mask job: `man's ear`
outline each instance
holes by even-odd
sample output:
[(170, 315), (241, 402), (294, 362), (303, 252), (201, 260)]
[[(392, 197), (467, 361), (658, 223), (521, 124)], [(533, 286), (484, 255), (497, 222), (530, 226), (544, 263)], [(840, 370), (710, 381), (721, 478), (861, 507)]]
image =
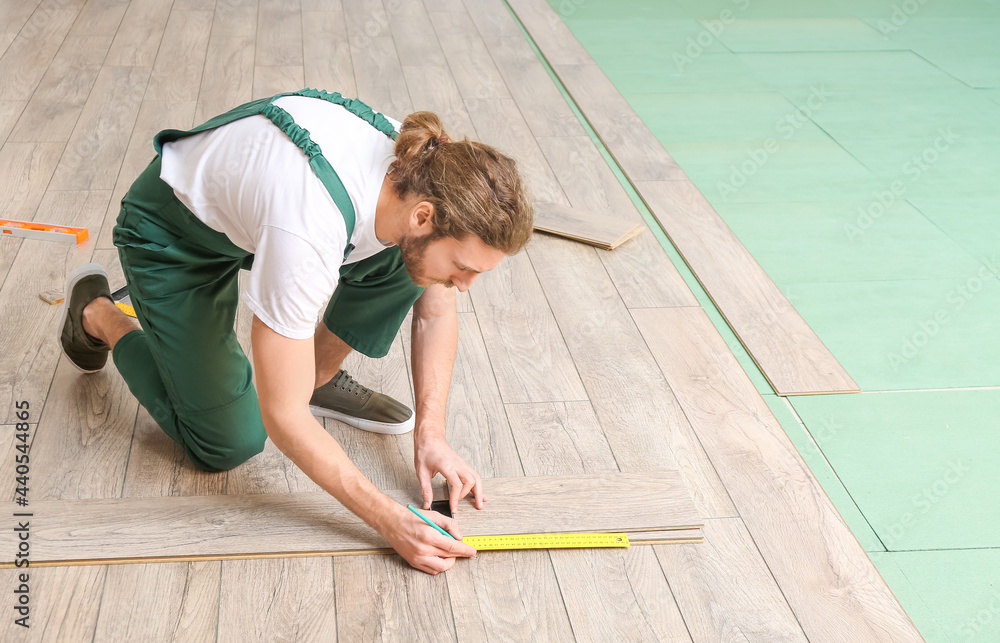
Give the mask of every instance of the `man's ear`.
[(415, 205), (411, 211), (410, 219), (411, 229), (420, 230), (425, 230), (429, 232), (433, 227), (433, 223), (434, 205), (427, 201), (420, 201)]

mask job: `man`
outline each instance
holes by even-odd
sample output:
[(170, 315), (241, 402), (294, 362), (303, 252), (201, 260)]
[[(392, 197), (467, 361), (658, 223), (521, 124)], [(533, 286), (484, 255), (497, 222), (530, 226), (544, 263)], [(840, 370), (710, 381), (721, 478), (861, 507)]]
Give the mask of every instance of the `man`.
[[(154, 138), (157, 156), (127, 193), (113, 234), (141, 329), (113, 305), (105, 272), (96, 263), (81, 267), (69, 277), (59, 338), (69, 359), (85, 373), (100, 370), (110, 353), (133, 394), (199, 469), (228, 470), (260, 452), (267, 437), (313, 480), (383, 535), (411, 565), (433, 574), (451, 568), (457, 556), (474, 556), (473, 548), (439, 534), (376, 489), (357, 469), (310, 412), (342, 419), (361, 429), (392, 433), (414, 430), (415, 465), (426, 509), (431, 505), (430, 478), (440, 472), (452, 486), (451, 505), (472, 492), (477, 509), (485, 502), (480, 476), (446, 443), (445, 408), (457, 340), (454, 290), (466, 290), (476, 278), (525, 245), (533, 227), (530, 201), (512, 160), (480, 142), (450, 142), (437, 116), (426, 111), (409, 115), (400, 126), (358, 101), (321, 91), (305, 90), (245, 104), (191, 131), (165, 130)], [(383, 357), (411, 305), (413, 309), (412, 355), (416, 410), (360, 385), (339, 367), (352, 348), (372, 357)], [(251, 338), (257, 389), (251, 383), (252, 370), (233, 333), (240, 269), (250, 269), (245, 302), (254, 315)], [(456, 522), (432, 511), (426, 515), (460, 539)]]

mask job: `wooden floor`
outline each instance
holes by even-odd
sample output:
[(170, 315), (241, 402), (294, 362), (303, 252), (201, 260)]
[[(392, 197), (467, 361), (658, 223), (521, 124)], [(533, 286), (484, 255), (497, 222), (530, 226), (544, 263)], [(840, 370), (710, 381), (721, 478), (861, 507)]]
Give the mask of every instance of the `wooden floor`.
[[(31, 630), (14, 626), (12, 609), (0, 623), (2, 641), (317, 640), (582, 640), (912, 641), (921, 639), (652, 235), (645, 232), (611, 253), (542, 234), (460, 297), (460, 338), (448, 413), (450, 441), (483, 476), (498, 477), (677, 470), (705, 523), (703, 544), (635, 547), (624, 551), (532, 551), (485, 554), (436, 578), (411, 570), (396, 556), (327, 557), (52, 567), (30, 570)], [(538, 201), (636, 216), (634, 207), (539, 62), (502, 0), (0, 0), (0, 217), (90, 227), (92, 240), (79, 247), (36, 241), (0, 239), (0, 373), (0, 491), (13, 497), (16, 401), (31, 403), (31, 501), (313, 491), (318, 488), (273, 448), (226, 474), (197, 473), (136, 402), (112, 366), (96, 376), (81, 376), (60, 354), (55, 338), (58, 308), (39, 301), (38, 293), (62, 288), (66, 273), (84, 262), (100, 261), (123, 283), (110, 233), (121, 195), (152, 156), (151, 136), (161, 128), (186, 127), (252, 98), (309, 85), (356, 96), (397, 119), (418, 108), (438, 111), (453, 138), (468, 135), (497, 146), (517, 158)], [(410, 438), (378, 436), (328, 421), (326, 426), (374, 483), (389, 490), (414, 486)], [(359, 380), (411, 403), (406, 324), (387, 357), (377, 361), (352, 357), (349, 367)], [(19, 570), (0, 570), (0, 588), (11, 597)], [(243, 308), (236, 321), (245, 346), (251, 318)]]

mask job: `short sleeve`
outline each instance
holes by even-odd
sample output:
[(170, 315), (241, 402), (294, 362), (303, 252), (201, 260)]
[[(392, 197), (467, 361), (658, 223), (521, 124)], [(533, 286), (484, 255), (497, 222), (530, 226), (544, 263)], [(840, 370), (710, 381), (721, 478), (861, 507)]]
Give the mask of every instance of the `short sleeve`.
[(339, 265), (331, 265), (330, 258), (322, 256), (309, 242), (294, 234), (271, 226), (263, 226), (258, 242), (247, 288), (243, 299), (253, 313), (270, 328), (281, 335), (294, 339), (306, 339), (313, 335), (320, 313), (336, 288), (339, 277)]

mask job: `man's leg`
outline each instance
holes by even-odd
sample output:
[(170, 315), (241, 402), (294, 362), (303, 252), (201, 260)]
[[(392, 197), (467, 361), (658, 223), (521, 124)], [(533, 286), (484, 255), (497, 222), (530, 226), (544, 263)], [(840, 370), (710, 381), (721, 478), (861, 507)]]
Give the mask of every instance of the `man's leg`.
[(330, 331), (324, 323), (320, 323), (317, 327), (314, 337), (316, 379), (315, 388), (319, 388), (329, 382), (341, 370), (341, 366), (344, 360), (352, 351), (351, 347)]
[(315, 333), (316, 368), (316, 389), (310, 401), (310, 407), (314, 414), (337, 419), (361, 429), (379, 433), (400, 434), (412, 430), (415, 418), (412, 409), (392, 398), (362, 386), (340, 368), (343, 359), (354, 349), (369, 357), (382, 357), (386, 355), (403, 319), (423, 289), (413, 284), (406, 271), (397, 247), (343, 267), (339, 284), (329, 303), (322, 322)]
[(110, 300), (104, 297), (98, 297), (84, 308), (82, 318), (84, 330), (90, 335), (107, 343), (112, 351), (119, 340), (125, 335), (132, 331), (141, 329), (139, 325), (133, 318), (126, 315)]

